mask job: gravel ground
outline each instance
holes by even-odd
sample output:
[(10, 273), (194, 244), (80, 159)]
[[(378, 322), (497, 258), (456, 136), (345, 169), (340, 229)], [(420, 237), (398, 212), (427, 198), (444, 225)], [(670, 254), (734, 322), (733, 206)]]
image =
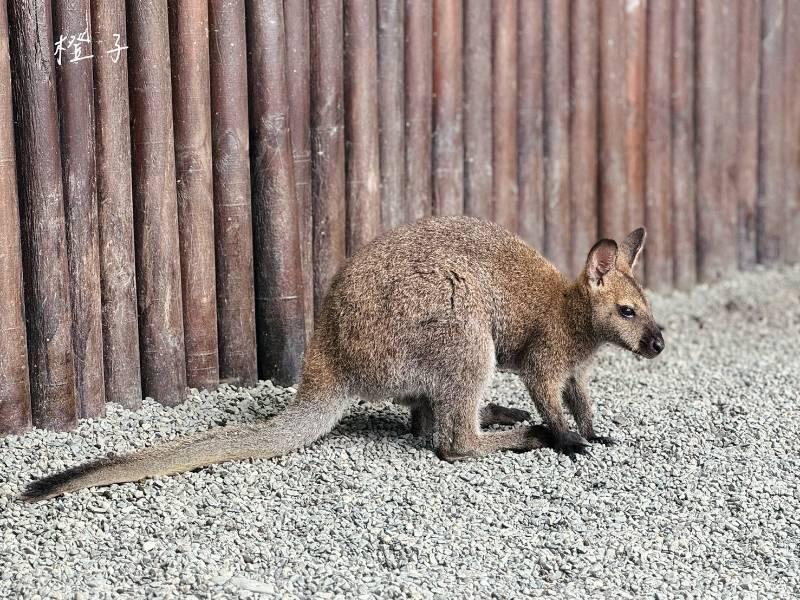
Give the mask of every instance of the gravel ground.
[[(33, 506), (19, 503), (15, 494), (32, 478), (110, 451), (120, 452), (212, 426), (265, 418), (277, 411), (293, 393), (265, 382), (252, 389), (223, 388), (214, 393), (193, 392), (188, 403), (172, 410), (148, 401), (138, 414), (110, 405), (107, 420), (84, 421), (73, 434), (38, 432), (0, 439), (0, 597), (121, 597), (248, 598), (262, 594), (289, 597), (607, 597), (797, 597), (800, 593), (800, 404), (800, 268), (741, 275), (714, 287), (653, 298), (655, 313), (665, 327), (667, 349), (660, 359), (645, 361), (617, 349), (602, 352), (592, 386), (597, 405), (597, 430), (620, 438), (621, 445), (597, 448), (574, 462), (549, 450), (505, 454), (450, 465), (437, 459), (424, 443), (408, 434), (408, 412), (390, 405), (356, 407), (331, 435), (307, 449), (279, 459), (222, 465), (174, 477), (81, 492)], [(493, 400), (533, 410), (516, 377), (499, 374), (492, 390)]]

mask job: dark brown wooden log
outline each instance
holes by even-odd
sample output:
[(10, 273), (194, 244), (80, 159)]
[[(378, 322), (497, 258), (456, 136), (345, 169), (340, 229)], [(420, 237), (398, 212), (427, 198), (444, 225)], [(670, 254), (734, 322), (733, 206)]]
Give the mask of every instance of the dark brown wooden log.
[(345, 35), (345, 127), (346, 137), (347, 249), (350, 254), (377, 236), (381, 230), (381, 219), (378, 106), (377, 83), (377, 7), (374, 0), (345, 0), (344, 7)]
[(784, 87), (785, 127), (785, 150), (786, 202), (782, 249), (784, 262), (795, 264), (800, 262), (800, 3), (787, 1), (785, 5), (785, 53), (784, 66), (786, 71)]
[(214, 220), (209, 69), (208, 5), (200, 2), (174, 2), (170, 5), (170, 35), (178, 211), (180, 241), (184, 334), (187, 368), (187, 383), (191, 388), (214, 389), (219, 381), (214, 232)]
[(544, 248), (544, 158), (543, 149), (544, 85), (544, 39), (543, 6), (541, 2), (519, 1), (518, 58), (518, 155), (519, 205), (518, 232), (521, 237), (536, 248)]
[(142, 395), (137, 311), (130, 139), (130, 119), (128, 97), (128, 66), (125, 6), (124, 0), (110, 0), (92, 5), (92, 18), (94, 65), (95, 150), (97, 188), (99, 252), (101, 280), (103, 356), (106, 400), (120, 403), (127, 408), (134, 409), (140, 407)]
[(128, 3), (129, 75), (134, 216), (143, 393), (166, 405), (174, 405), (184, 400), (186, 384), (186, 364), (182, 310), (181, 276), (172, 109), (172, 96), (169, 61), (164, 60), (169, 54), (169, 29), (167, 4), (156, 0), (142, 0)]
[[(53, 4), (54, 34), (57, 41), (56, 62), (57, 85), (60, 120), (62, 170), (72, 311), (72, 334), (76, 388), (80, 417), (91, 418), (104, 416), (105, 408), (102, 343), (102, 331), (97, 196), (96, 186), (94, 129), (91, 14), (89, 0), (56, 0)], [(58, 43), (63, 39), (65, 50), (60, 53)]]
[(51, 4), (48, 0), (29, 0), (9, 3), (9, 22), (14, 114), (24, 282), (33, 424), (38, 427), (57, 430), (67, 430), (76, 427), (78, 414), (72, 351), (71, 308), (57, 109)]
[(671, 288), (673, 281), (672, 256), (672, 225), (671, 221), (672, 201), (671, 81), (672, 20), (671, 0), (650, 0), (648, 4), (648, 44), (646, 156), (646, 209), (645, 220), (648, 231), (647, 250), (644, 254), (647, 284), (650, 288), (661, 290)]
[(620, 239), (627, 234), (628, 230), (627, 145), (626, 130), (628, 117), (625, 21), (625, 0), (607, 0), (600, 3), (600, 126), (599, 225), (600, 236), (612, 239)]
[(405, 11), (405, 75), (406, 97), (406, 194), (405, 198), (408, 221), (413, 222), (430, 215), (432, 208), (431, 192), (432, 114), (432, 3), (426, 1), (406, 0)]
[(383, 229), (391, 229), (405, 222), (406, 212), (403, 199), (405, 187), (405, 117), (404, 72), (404, 0), (378, 0), (378, 65), (381, 189), (381, 215)]
[(570, 266), (571, 231), (569, 183), (570, 179), (569, 144), (569, 9), (570, 5), (560, 0), (545, 0), (545, 119), (544, 136), (545, 168), (545, 253), (558, 269), (567, 272)]
[(341, 0), (318, 0), (310, 4), (311, 28), (311, 123), (313, 231), (314, 290), (315, 314), (318, 314), (321, 303), (333, 278), (345, 260), (345, 151), (344, 147), (343, 78), (343, 20)]
[(434, 0), (434, 50), (433, 85), (434, 102), (433, 199), (433, 213), (439, 215), (461, 215), (464, 211), (464, 167), (463, 116), (463, 8), (461, 0)]
[[(626, 79), (625, 85), (627, 102), (626, 111), (625, 140), (626, 150), (625, 154), (627, 189), (626, 231), (632, 230), (645, 224), (645, 167), (646, 145), (646, 85), (647, 63), (647, 2), (641, 1), (624, 2), (625, 13), (626, 49), (625, 61)], [(638, 269), (639, 273), (643, 272), (645, 260), (640, 259)], [(645, 254), (650, 244), (649, 240), (645, 248)]]
[(493, 197), (494, 203), (493, 220), (512, 232), (517, 233), (518, 205), (517, 89), (517, 28), (518, 0), (494, 0), (492, 7), (493, 39), (493, 94), (492, 98), (493, 114), (492, 126), (493, 156)]
[(3, 308), (0, 312), (0, 435), (21, 433), (31, 427), (31, 403), (23, 296), (22, 259), (20, 241), (18, 201), (15, 168), (12, 101), (7, 11), (6, 3), (0, 3), (0, 304)]
[(577, 0), (572, 3), (571, 51), (572, 111), (570, 129), (570, 164), (576, 166), (570, 170), (571, 222), (571, 275), (577, 275), (584, 266), (589, 251), (597, 239), (598, 228), (597, 209), (597, 165), (598, 155), (597, 132), (599, 34), (599, 4), (594, 0)]
[(211, 89), (214, 215), (215, 221), (217, 316), (219, 347), (220, 380), (243, 385), (253, 385), (258, 377), (257, 366), (251, 200), (250, 187), (247, 79), (247, 56), (244, 0), (210, 0), (209, 5), (209, 34)]
[(784, 65), (785, 8), (783, 0), (764, 0), (762, 7), (760, 103), (759, 195), (757, 201), (757, 262), (764, 264), (775, 264), (782, 258), (782, 238), (784, 226), (786, 202), (784, 142), (784, 130), (785, 126), (783, 80), (785, 74)]
[(739, 13), (738, 80), (738, 94), (739, 110), (738, 123), (739, 137), (738, 144), (739, 164), (737, 185), (738, 191), (738, 265), (740, 269), (752, 269), (756, 263), (756, 206), (758, 194), (759, 144), (759, 99), (761, 32), (761, 19), (762, 9), (761, 0), (753, 0), (741, 4)]
[(300, 210), (299, 217), (301, 249), (301, 262), (303, 274), (304, 306), (306, 341), (310, 340), (314, 322), (313, 285), (313, 212), (311, 198), (310, 109), (310, 29), (308, 0), (284, 0), (287, 52), (287, 79), (289, 98), (290, 125), (295, 177), (296, 195)]
[(257, 338), (260, 376), (284, 385), (298, 381), (305, 339), (305, 329), (299, 231), (299, 208), (297, 204), (289, 123), (288, 88), (286, 77), (286, 54), (284, 17), (282, 0), (267, 0), (247, 5), (247, 34), (249, 67), (251, 139), (253, 143), (251, 165), (252, 172)]
[(492, 121), (492, 4), (485, 0), (466, 0), (464, 10), (464, 149), (465, 153), (464, 178), (464, 212), (469, 215), (490, 221), (493, 216), (492, 130), (489, 125)]
[(679, 0), (674, 4), (673, 24), (672, 83), (672, 202), (673, 277), (675, 286), (681, 289), (687, 289), (696, 282), (696, 195), (695, 146), (695, 49), (695, 7), (694, 0)]

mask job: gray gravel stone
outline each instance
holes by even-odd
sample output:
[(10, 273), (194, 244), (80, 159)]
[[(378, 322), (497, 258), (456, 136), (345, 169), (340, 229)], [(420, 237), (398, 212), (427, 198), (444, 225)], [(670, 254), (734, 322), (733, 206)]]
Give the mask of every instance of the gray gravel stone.
[[(264, 382), (249, 390), (224, 386), (212, 393), (194, 391), (186, 404), (168, 409), (148, 400), (137, 414), (110, 404), (106, 420), (82, 422), (72, 434), (41, 431), (0, 439), (0, 596), (12, 598), (261, 598), (382, 598), (557, 597), (561, 598), (790, 597), (800, 596), (800, 412), (800, 268), (744, 274), (718, 285), (653, 298), (656, 315), (665, 328), (667, 351), (653, 362), (613, 349), (602, 351), (593, 378), (597, 431), (619, 438), (621, 445), (595, 448), (575, 462), (547, 450), (522, 454), (506, 453), (450, 465), (437, 459), (423, 441), (408, 434), (408, 413), (390, 404), (355, 407), (331, 435), (311, 447), (274, 460), (225, 464), (168, 478), (85, 491), (36, 505), (19, 504), (15, 494), (32, 478), (110, 452), (127, 451), (214, 426), (263, 419), (278, 411), (295, 392)], [(517, 378), (500, 373), (491, 390), (492, 401), (534, 410)]]

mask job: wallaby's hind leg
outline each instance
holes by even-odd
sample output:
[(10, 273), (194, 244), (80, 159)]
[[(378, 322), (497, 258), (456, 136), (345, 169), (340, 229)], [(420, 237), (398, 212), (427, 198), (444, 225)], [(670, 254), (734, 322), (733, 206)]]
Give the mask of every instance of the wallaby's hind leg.
[(481, 427), (488, 427), (494, 425), (513, 425), (519, 422), (532, 420), (531, 414), (524, 410), (512, 408), (491, 403), (482, 407), (480, 413), (481, 423)]
[(481, 390), (471, 390), (463, 388), (451, 396), (434, 398), (432, 402), (434, 439), (435, 450), (439, 457), (449, 461), (482, 456), (501, 450), (525, 451), (552, 445), (552, 436), (544, 426), (527, 426), (501, 431), (480, 431), (480, 412)]

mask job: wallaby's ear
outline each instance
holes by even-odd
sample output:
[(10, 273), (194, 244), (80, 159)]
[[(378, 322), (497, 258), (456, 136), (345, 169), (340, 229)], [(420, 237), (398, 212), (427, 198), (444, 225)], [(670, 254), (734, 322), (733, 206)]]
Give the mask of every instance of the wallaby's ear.
[(622, 243), (620, 251), (623, 257), (631, 269), (633, 269), (644, 245), (646, 237), (646, 228), (640, 227), (629, 234)]
[(603, 277), (615, 268), (618, 251), (617, 245), (615, 241), (608, 239), (602, 239), (595, 244), (590, 251), (587, 260), (586, 267), (586, 271), (589, 281), (594, 285), (601, 285)]

